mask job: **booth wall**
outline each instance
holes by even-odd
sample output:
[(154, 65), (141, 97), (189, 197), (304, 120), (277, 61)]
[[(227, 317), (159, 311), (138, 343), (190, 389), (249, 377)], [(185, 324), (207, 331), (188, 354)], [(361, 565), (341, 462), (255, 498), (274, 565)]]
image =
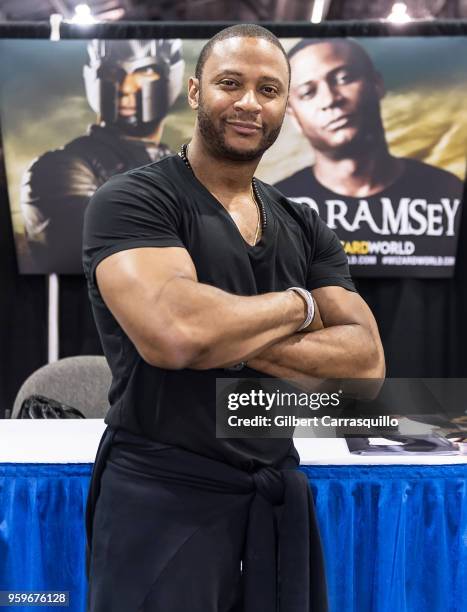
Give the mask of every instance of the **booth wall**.
[[(369, 278), (356, 280), (357, 288), (372, 310), (378, 323), (386, 355), (388, 377), (467, 377), (467, 216), (464, 211), (459, 234), (456, 274), (452, 279)], [(0, 186), (0, 417), (11, 408), (18, 389), (27, 376), (47, 362), (47, 280), (45, 276), (19, 275), (16, 258), (3, 163), (1, 158)], [(60, 334), (59, 357), (102, 353), (87, 296), (84, 276), (61, 276), (60, 281), (59, 307), (60, 311)], [(327, 24), (311, 31), (311, 26), (298, 26), (270, 27), (276, 34), (286, 36), (344, 36), (390, 34), (389, 29), (377, 24), (342, 24)], [(421, 27), (412, 25), (412, 34), (451, 35), (467, 35), (467, 24), (432, 24)], [(131, 24), (115, 24), (112, 37), (149, 37), (156, 24), (145, 24), (136, 29)], [(209, 37), (223, 26), (212, 24), (208, 27), (199, 24), (190, 31), (193, 38)], [(183, 35), (183, 28), (161, 24), (157, 35), (174, 36)], [(10, 26), (10, 31), (0, 31), (0, 37), (20, 37), (25, 34)], [(89, 37), (98, 36), (104, 38), (109, 35), (102, 24), (89, 33)], [(43, 23), (37, 37), (47, 36)], [(75, 30), (70, 25), (68, 34), (71, 39)]]

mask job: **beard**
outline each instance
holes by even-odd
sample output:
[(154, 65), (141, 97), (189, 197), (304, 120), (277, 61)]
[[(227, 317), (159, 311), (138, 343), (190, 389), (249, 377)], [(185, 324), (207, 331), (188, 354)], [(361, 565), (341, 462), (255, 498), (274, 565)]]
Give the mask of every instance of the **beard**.
[(207, 147), (218, 157), (232, 161), (241, 162), (250, 162), (261, 158), (265, 151), (271, 147), (278, 137), (282, 126), (282, 121), (277, 127), (270, 129), (265, 125), (262, 126), (262, 136), (260, 142), (254, 149), (246, 150), (239, 150), (227, 144), (225, 137), (225, 123), (222, 123), (220, 127), (217, 127), (208, 113), (200, 95), (197, 118), (200, 133)]

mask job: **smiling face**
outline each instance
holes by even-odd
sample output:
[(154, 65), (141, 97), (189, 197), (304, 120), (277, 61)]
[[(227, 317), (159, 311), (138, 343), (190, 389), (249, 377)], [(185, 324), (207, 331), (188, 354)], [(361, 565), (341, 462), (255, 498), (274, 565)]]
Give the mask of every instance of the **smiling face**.
[(216, 42), (204, 65), (200, 81), (190, 78), (189, 93), (189, 100), (191, 107), (198, 110), (197, 127), (206, 147), (216, 156), (234, 161), (250, 161), (258, 159), (277, 139), (283, 122), (287, 100), (289, 76), (287, 62), (281, 50), (268, 41), (260, 38), (235, 37)]
[(302, 131), (316, 150), (333, 157), (353, 151), (358, 153), (358, 148), (375, 138), (381, 136), (383, 129), (380, 114), (380, 103), (384, 90), (381, 78), (376, 72), (364, 50), (351, 41), (328, 41), (312, 44), (298, 51), (290, 60), (292, 73), (288, 112), (295, 118)]

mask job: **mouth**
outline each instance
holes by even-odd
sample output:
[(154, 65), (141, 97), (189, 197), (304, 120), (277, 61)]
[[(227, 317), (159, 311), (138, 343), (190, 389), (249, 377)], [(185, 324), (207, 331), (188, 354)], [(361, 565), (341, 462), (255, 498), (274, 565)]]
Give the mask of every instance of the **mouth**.
[(332, 120), (325, 125), (324, 129), (328, 131), (335, 131), (342, 128), (347, 127), (352, 121), (353, 115), (343, 115), (339, 117)]
[(252, 135), (257, 133), (261, 130), (261, 126), (253, 123), (232, 121), (228, 121), (226, 122), (236, 133), (244, 135)]
[(122, 116), (129, 116), (133, 115), (136, 111), (136, 108), (134, 107), (119, 107), (118, 109), (118, 113)]

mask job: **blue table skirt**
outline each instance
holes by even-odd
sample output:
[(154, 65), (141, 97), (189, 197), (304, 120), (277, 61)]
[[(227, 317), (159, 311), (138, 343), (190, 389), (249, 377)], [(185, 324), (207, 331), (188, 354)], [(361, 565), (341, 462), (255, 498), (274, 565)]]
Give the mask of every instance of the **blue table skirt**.
[[(313, 466), (301, 468), (309, 479), (315, 500), (326, 557), (331, 612), (467, 612), (467, 465), (435, 466), (375, 466)], [(89, 464), (0, 464), (0, 590), (64, 590), (70, 592), (70, 612), (84, 612), (86, 599), (84, 513), (91, 468)], [(15, 607), (26, 612), (37, 608)], [(56, 608), (42, 607), (36, 609), (45, 610)]]

